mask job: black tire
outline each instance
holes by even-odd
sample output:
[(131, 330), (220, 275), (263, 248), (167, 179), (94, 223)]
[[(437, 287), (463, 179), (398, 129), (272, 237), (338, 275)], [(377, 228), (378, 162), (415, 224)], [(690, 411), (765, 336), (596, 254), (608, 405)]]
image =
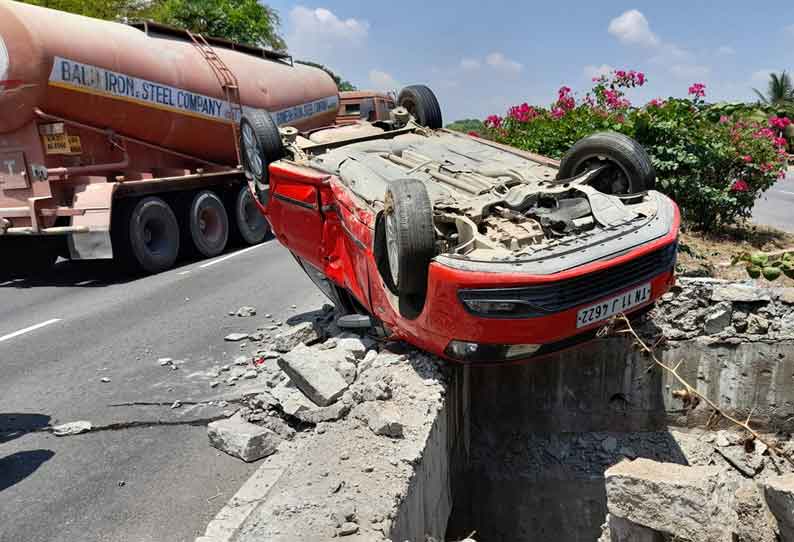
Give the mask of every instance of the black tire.
[(251, 110), (241, 119), (240, 130), (240, 147), (244, 171), (253, 178), (257, 198), (264, 204), (269, 200), (269, 183), (268, 168), (269, 164), (282, 158), (286, 154), (278, 127), (269, 113), (265, 111)]
[(165, 201), (158, 197), (146, 197), (137, 202), (131, 209), (127, 226), (130, 254), (133, 261), (140, 269), (148, 273), (155, 273), (168, 269), (173, 266), (179, 253), (180, 239), (180, 232), (177, 220), (171, 208)]
[(196, 193), (191, 202), (188, 212), (188, 228), (193, 246), (198, 253), (205, 257), (213, 257), (223, 252), (226, 246), (229, 235), (229, 222), (227, 213), (222, 201), (214, 192), (205, 190)]
[(386, 264), (382, 270), (386, 284), (399, 299), (399, 308), (402, 315), (408, 318), (415, 318), (421, 313), (426, 295), (429, 266), (435, 254), (435, 233), (433, 222), (432, 205), (425, 186), (421, 181), (414, 179), (404, 179), (391, 182), (385, 196), (385, 208), (383, 216), (383, 252)]
[(653, 189), (655, 185), (656, 173), (649, 156), (643, 147), (635, 140), (623, 134), (612, 132), (600, 132), (584, 138), (573, 145), (564, 156), (559, 167), (558, 179), (572, 178), (585, 172), (589, 169), (608, 163), (614, 167), (608, 168), (589, 184), (606, 194), (626, 195), (638, 193)]
[(231, 210), (234, 217), (235, 232), (240, 239), (247, 245), (255, 245), (264, 241), (270, 233), (270, 228), (269, 224), (256, 205), (254, 196), (247, 185), (243, 183), (233, 200), (230, 200)]
[(420, 125), (433, 129), (438, 129), (442, 127), (442, 115), (438, 100), (433, 92), (429, 87), (422, 85), (414, 85), (403, 88), (398, 97), (398, 104), (407, 109)]

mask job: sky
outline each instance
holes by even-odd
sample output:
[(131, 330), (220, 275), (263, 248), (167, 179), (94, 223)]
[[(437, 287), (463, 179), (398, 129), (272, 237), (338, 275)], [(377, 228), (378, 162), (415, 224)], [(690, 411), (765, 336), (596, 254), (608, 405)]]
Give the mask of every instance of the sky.
[(692, 83), (705, 83), (708, 101), (754, 99), (753, 86), (765, 90), (769, 72), (794, 69), (794, 6), (791, 2), (687, 1), (673, 0), (648, 2), (598, 1), (403, 0), (395, 2), (352, 0), (328, 0), (309, 4), (272, 0), (266, 3), (277, 10), (281, 18), (281, 32), (293, 57), (323, 63), (362, 89), (395, 90), (407, 84), (426, 84), (434, 90), (441, 104), (445, 123), (464, 118), (482, 118), (491, 114), (503, 114), (509, 106), (524, 103), (547, 105), (554, 101), (558, 87), (569, 85), (580, 98), (589, 90), (593, 75), (616, 69), (642, 70), (649, 80), (644, 87), (628, 92), (635, 105), (657, 97), (684, 96)]

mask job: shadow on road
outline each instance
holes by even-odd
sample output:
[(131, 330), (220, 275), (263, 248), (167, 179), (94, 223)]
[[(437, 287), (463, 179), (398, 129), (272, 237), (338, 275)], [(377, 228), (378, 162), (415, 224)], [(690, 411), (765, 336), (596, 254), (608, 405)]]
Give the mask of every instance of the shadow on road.
[(23, 480), (32, 474), (43, 464), (55, 455), (54, 451), (39, 449), (14, 453), (0, 459), (0, 492), (14, 485)]
[[(50, 420), (50, 416), (42, 414), (20, 413), (0, 413), (0, 444), (16, 439), (28, 433), (40, 430), (49, 426)], [(0, 475), (2, 475), (2, 469), (0, 469)]]

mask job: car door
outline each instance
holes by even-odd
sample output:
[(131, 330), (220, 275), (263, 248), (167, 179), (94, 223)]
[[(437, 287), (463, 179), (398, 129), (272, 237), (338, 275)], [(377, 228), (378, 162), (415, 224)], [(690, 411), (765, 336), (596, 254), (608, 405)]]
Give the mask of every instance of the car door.
[(266, 213), (274, 234), (288, 249), (322, 270), (325, 251), (323, 245), (323, 213), (321, 208), (320, 189), (327, 181), (328, 176), (317, 171), (290, 164), (278, 164), (270, 165), (270, 197), (266, 207)]

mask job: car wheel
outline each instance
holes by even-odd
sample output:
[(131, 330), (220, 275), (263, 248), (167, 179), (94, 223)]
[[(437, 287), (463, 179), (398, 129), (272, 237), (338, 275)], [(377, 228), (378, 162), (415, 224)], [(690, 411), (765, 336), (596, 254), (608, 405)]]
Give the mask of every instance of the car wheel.
[(240, 146), (244, 171), (250, 175), (254, 182), (256, 194), (261, 203), (266, 204), (269, 198), (269, 187), (268, 168), (269, 164), (284, 157), (285, 151), (278, 127), (268, 112), (255, 110), (251, 110), (241, 119), (240, 130)]
[(205, 257), (214, 257), (221, 253), (226, 246), (229, 234), (229, 225), (228, 216), (222, 201), (216, 194), (210, 191), (200, 191), (193, 198), (189, 208), (188, 221), (189, 231), (193, 245), (198, 253)]
[(269, 224), (256, 205), (254, 197), (247, 185), (243, 184), (237, 194), (232, 204), (236, 227), (236, 231), (244, 243), (248, 245), (255, 245), (264, 241), (270, 231)]
[(128, 228), (131, 254), (136, 264), (144, 271), (150, 273), (156, 273), (169, 268), (175, 263), (179, 252), (180, 231), (176, 217), (170, 206), (159, 197), (147, 197), (140, 200), (131, 211)]
[(560, 164), (558, 179), (571, 178), (601, 166), (606, 166), (602, 172), (590, 182), (593, 187), (606, 194), (629, 195), (654, 189), (656, 176), (654, 168), (646, 151), (637, 141), (625, 135), (614, 132), (602, 132), (583, 138), (573, 145), (564, 156)]
[(433, 222), (432, 205), (425, 186), (421, 181), (414, 179), (405, 179), (391, 182), (385, 196), (385, 206), (382, 218), (382, 234), (383, 252), (381, 271), (387, 285), (399, 299), (400, 312), (404, 317), (415, 318), (422, 311), (426, 294), (429, 265), (435, 254), (435, 234)]
[(416, 120), (418, 124), (433, 129), (438, 129), (442, 127), (442, 117), (439, 103), (435, 95), (429, 87), (422, 85), (414, 85), (403, 88), (398, 97), (398, 104), (406, 109)]

